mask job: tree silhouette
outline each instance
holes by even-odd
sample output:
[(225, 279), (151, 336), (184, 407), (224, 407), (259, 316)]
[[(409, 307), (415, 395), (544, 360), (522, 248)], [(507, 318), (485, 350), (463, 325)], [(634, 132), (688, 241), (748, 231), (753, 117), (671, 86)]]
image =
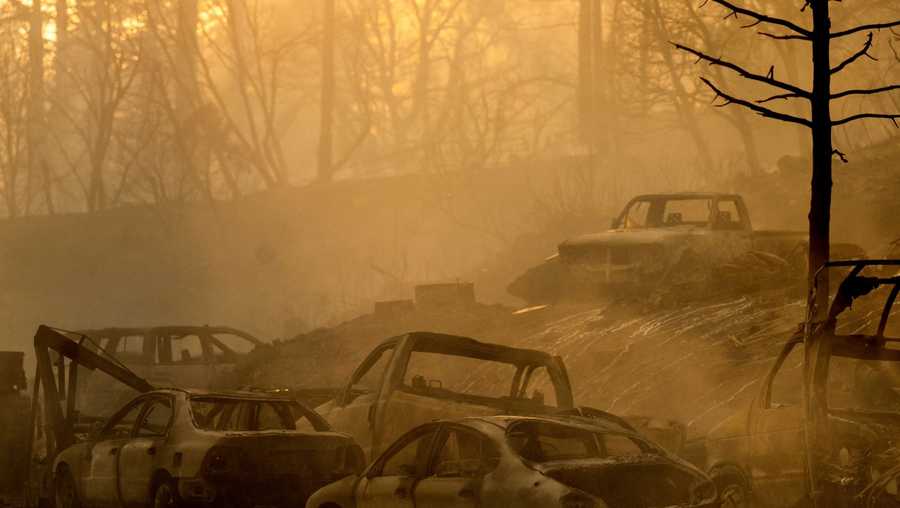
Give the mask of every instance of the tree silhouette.
[[(871, 54), (874, 32), (900, 26), (900, 20), (882, 23), (864, 24), (835, 31), (831, 27), (830, 0), (805, 0), (800, 12), (811, 14), (813, 28), (807, 29), (791, 21), (739, 6), (725, 0), (705, 0), (729, 10), (724, 19), (744, 17), (750, 21), (741, 28), (757, 28), (760, 35), (787, 44), (810, 43), (813, 68), (811, 90), (776, 78), (774, 65), (764, 74), (753, 72), (737, 64), (680, 44), (675, 44), (677, 49), (691, 53), (701, 62), (733, 71), (745, 79), (765, 84), (778, 90), (773, 96), (755, 100), (740, 98), (728, 93), (707, 78), (700, 78), (714, 93), (717, 106), (739, 105), (764, 117), (805, 126), (811, 130), (812, 154), (811, 199), (809, 214), (808, 294), (808, 314), (811, 323), (817, 326), (825, 321), (829, 294), (828, 270), (819, 270), (830, 258), (830, 215), (832, 187), (832, 163), (835, 156), (847, 163), (846, 155), (832, 145), (832, 128), (865, 119), (887, 119), (897, 125), (898, 113), (860, 113), (834, 119), (831, 114), (831, 103), (848, 97), (881, 94), (900, 89), (898, 84), (872, 88), (850, 89), (832, 92), (832, 78), (863, 58), (875, 59)], [(813, 355), (815, 335), (810, 327), (806, 327), (806, 374), (803, 382), (807, 460), (808, 488), (815, 506), (829, 505), (832, 501), (820, 493), (815, 457), (829, 430), (821, 423), (827, 421), (827, 409), (817, 406), (809, 395), (816, 382), (809, 377), (810, 365), (822, 360)], [(834, 41), (862, 33), (868, 33), (860, 49), (833, 66), (831, 62), (831, 46)], [(771, 108), (769, 102), (801, 100), (809, 102), (811, 114), (809, 118), (783, 113)]]
[[(811, 14), (813, 28), (807, 29), (791, 21), (739, 6), (727, 0), (705, 0), (703, 4), (714, 3), (728, 10), (725, 18), (748, 19), (740, 28), (758, 28), (758, 35), (786, 43), (810, 43), (813, 66), (813, 77), (810, 89), (776, 78), (774, 65), (764, 73), (754, 72), (740, 65), (675, 42), (676, 48), (696, 56), (698, 61), (729, 70), (748, 80), (764, 84), (776, 89), (778, 93), (761, 99), (749, 100), (732, 95), (707, 78), (700, 78), (715, 95), (716, 106), (738, 105), (765, 117), (804, 126), (811, 130), (812, 152), (811, 199), (809, 212), (808, 297), (809, 314), (818, 321), (824, 318), (828, 300), (828, 272), (824, 270), (816, 276), (817, 271), (830, 258), (830, 216), (832, 185), (832, 162), (835, 157), (847, 163), (846, 155), (832, 145), (832, 128), (865, 119), (886, 119), (897, 123), (900, 113), (860, 113), (836, 119), (831, 116), (831, 103), (848, 97), (880, 94), (900, 89), (900, 83), (877, 88), (851, 89), (832, 92), (831, 79), (862, 58), (874, 59), (871, 53), (874, 31), (900, 26), (900, 20), (883, 23), (864, 24), (832, 32), (829, 0), (806, 0), (800, 10)], [(868, 33), (860, 49), (833, 67), (830, 60), (831, 46), (834, 41), (862, 33)], [(769, 106), (773, 101), (800, 100), (809, 102), (811, 113), (809, 118), (781, 112)]]

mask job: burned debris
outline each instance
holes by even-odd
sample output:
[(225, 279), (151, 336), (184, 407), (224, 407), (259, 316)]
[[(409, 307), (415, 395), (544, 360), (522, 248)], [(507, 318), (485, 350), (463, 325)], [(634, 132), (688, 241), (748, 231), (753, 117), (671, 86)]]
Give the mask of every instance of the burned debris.
[(846, 508), (900, 508), (900, 129), (900, 1), (765, 0), (0, 0), (0, 401), (0, 508)]
[(752, 403), (719, 426), (707, 438), (704, 463), (725, 496), (732, 496), (734, 505), (745, 506), (752, 496), (766, 505), (789, 506), (826, 495), (841, 506), (897, 506), (900, 502), (894, 477), (900, 454), (900, 360), (900, 330), (897, 326), (895, 301), (900, 290), (899, 261), (872, 261), (829, 262), (824, 269), (850, 269), (834, 296), (825, 322), (810, 322), (787, 342), (771, 367)]

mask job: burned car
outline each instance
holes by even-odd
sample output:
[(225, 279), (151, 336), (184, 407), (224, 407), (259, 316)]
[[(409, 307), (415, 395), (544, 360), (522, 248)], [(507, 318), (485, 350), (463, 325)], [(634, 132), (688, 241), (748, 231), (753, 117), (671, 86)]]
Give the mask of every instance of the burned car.
[(717, 494), (714, 484), (698, 469), (674, 457), (628, 428), (613, 421), (567, 417), (536, 417), (494, 416), (428, 423), (417, 427), (393, 443), (360, 476), (351, 476), (323, 488), (308, 499), (307, 508), (432, 507), (473, 507), (477, 506), (595, 508), (716, 506)]
[[(157, 389), (116, 361), (81, 345), (56, 330), (41, 325), (34, 339), (37, 366), (26, 494), (29, 505), (74, 508), (80, 506), (140, 506), (171, 507), (183, 504), (245, 507), (302, 505), (310, 494), (323, 485), (361, 470), (365, 463), (362, 451), (349, 436), (334, 432), (317, 413), (294, 400), (282, 396), (251, 392), (220, 392), (171, 388)], [(78, 404), (79, 378), (86, 369), (139, 394), (106, 420), (84, 412)]]
[(303, 504), (308, 496), (320, 487), (361, 470), (364, 464), (361, 450), (348, 436), (331, 432), (329, 426), (313, 411), (292, 400), (250, 393), (213, 393), (168, 389), (150, 392), (135, 399), (84, 440), (59, 452), (53, 463), (56, 508), (105, 505), (171, 507), (181, 504), (294, 507)]
[[(93, 351), (99, 352), (120, 362), (137, 375), (148, 380), (155, 386), (185, 387), (203, 389), (229, 389), (240, 388), (231, 384), (231, 377), (242, 358), (265, 343), (247, 332), (230, 327), (218, 326), (157, 326), (151, 327), (105, 328), (62, 333), (72, 340)], [(133, 393), (123, 392), (121, 384), (107, 382), (101, 377), (91, 380), (87, 372), (81, 387), (80, 400), (87, 412), (96, 413), (117, 408), (130, 399)]]
[(716, 482), (726, 505), (747, 506), (752, 499), (766, 506), (794, 506), (815, 496), (825, 496), (838, 505), (852, 505), (864, 498), (881, 500), (867, 504), (880, 505), (889, 497), (898, 507), (896, 472), (900, 459), (900, 322), (897, 297), (900, 292), (900, 261), (840, 261), (827, 264), (827, 268), (850, 270), (834, 295), (825, 322), (805, 324), (808, 335), (799, 330), (783, 347), (750, 407), (737, 413), (712, 430), (706, 439), (705, 466)]
[(197, 388), (214, 388), (214, 384), (232, 372), (240, 359), (257, 348), (264, 345), (263, 341), (249, 333), (235, 328), (220, 326), (157, 326), (155, 327), (105, 328), (65, 333), (72, 339), (80, 342), (87, 347), (101, 350), (126, 365), (137, 374), (152, 381), (159, 386), (177, 386)]
[[(757, 230), (753, 228), (748, 208), (740, 195), (723, 193), (642, 194), (629, 201), (607, 231), (570, 238), (559, 245), (558, 252), (510, 283), (508, 293), (533, 303), (544, 303), (558, 299), (587, 299), (607, 293), (612, 289), (623, 289), (642, 294), (658, 287), (705, 283), (713, 279), (755, 270), (793, 276), (801, 280), (805, 267), (805, 249), (809, 235), (798, 231)], [(853, 244), (837, 243), (832, 246), (835, 256), (864, 257), (863, 249)], [(759, 277), (753, 277), (753, 283), (759, 283)]]
[[(317, 411), (335, 428), (353, 436), (371, 458), (383, 451), (385, 446), (415, 426), (434, 420), (498, 414), (549, 414), (565, 412), (587, 415), (607, 415), (601, 410), (576, 407), (567, 370), (561, 358), (541, 351), (488, 343), (465, 337), (429, 332), (414, 332), (385, 340), (375, 348), (355, 371), (335, 399), (318, 407)], [(678, 451), (684, 439), (684, 427), (679, 423), (637, 416), (632, 423), (671, 451)]]

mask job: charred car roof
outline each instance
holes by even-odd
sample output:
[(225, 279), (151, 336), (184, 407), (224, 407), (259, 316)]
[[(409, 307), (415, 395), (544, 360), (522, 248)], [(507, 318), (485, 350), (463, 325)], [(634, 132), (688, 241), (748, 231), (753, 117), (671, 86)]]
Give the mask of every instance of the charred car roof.
[(674, 200), (683, 199), (722, 199), (741, 198), (738, 194), (729, 193), (707, 192), (682, 192), (678, 193), (671, 193), (649, 194), (639, 195), (633, 198), (631, 201), (674, 199)]
[(256, 401), (281, 401), (296, 402), (295, 399), (286, 394), (279, 394), (264, 392), (229, 390), (219, 391), (187, 388), (167, 387), (155, 390), (151, 393), (160, 393), (183, 394), (191, 398), (207, 398), (226, 399)]
[(521, 365), (549, 363), (553, 360), (553, 356), (543, 351), (519, 348), (483, 342), (467, 337), (431, 332), (412, 332), (407, 334), (390, 338), (382, 342), (381, 346), (399, 343), (402, 339), (407, 338), (413, 341), (412, 351), (470, 357), (480, 359)]
[(92, 329), (78, 330), (75, 334), (86, 335), (92, 337), (119, 337), (133, 335), (174, 335), (205, 334), (229, 334), (238, 336), (252, 342), (257, 345), (263, 344), (263, 341), (249, 333), (235, 328), (223, 326), (214, 326), (204, 325), (200, 326), (184, 325), (170, 325), (166, 326), (136, 327), (112, 327), (97, 329)]

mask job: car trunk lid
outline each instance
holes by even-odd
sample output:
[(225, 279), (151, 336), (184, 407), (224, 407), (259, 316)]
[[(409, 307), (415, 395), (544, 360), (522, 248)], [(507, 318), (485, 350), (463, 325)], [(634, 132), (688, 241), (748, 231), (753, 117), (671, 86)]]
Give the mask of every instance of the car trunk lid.
[(678, 506), (702, 506), (715, 503), (715, 489), (707, 479), (660, 456), (650, 455), (637, 456), (600, 459), (561, 461), (542, 464), (537, 467), (542, 473), (567, 486), (578, 489), (601, 499), (611, 508), (621, 508), (639, 506), (650, 508)]

